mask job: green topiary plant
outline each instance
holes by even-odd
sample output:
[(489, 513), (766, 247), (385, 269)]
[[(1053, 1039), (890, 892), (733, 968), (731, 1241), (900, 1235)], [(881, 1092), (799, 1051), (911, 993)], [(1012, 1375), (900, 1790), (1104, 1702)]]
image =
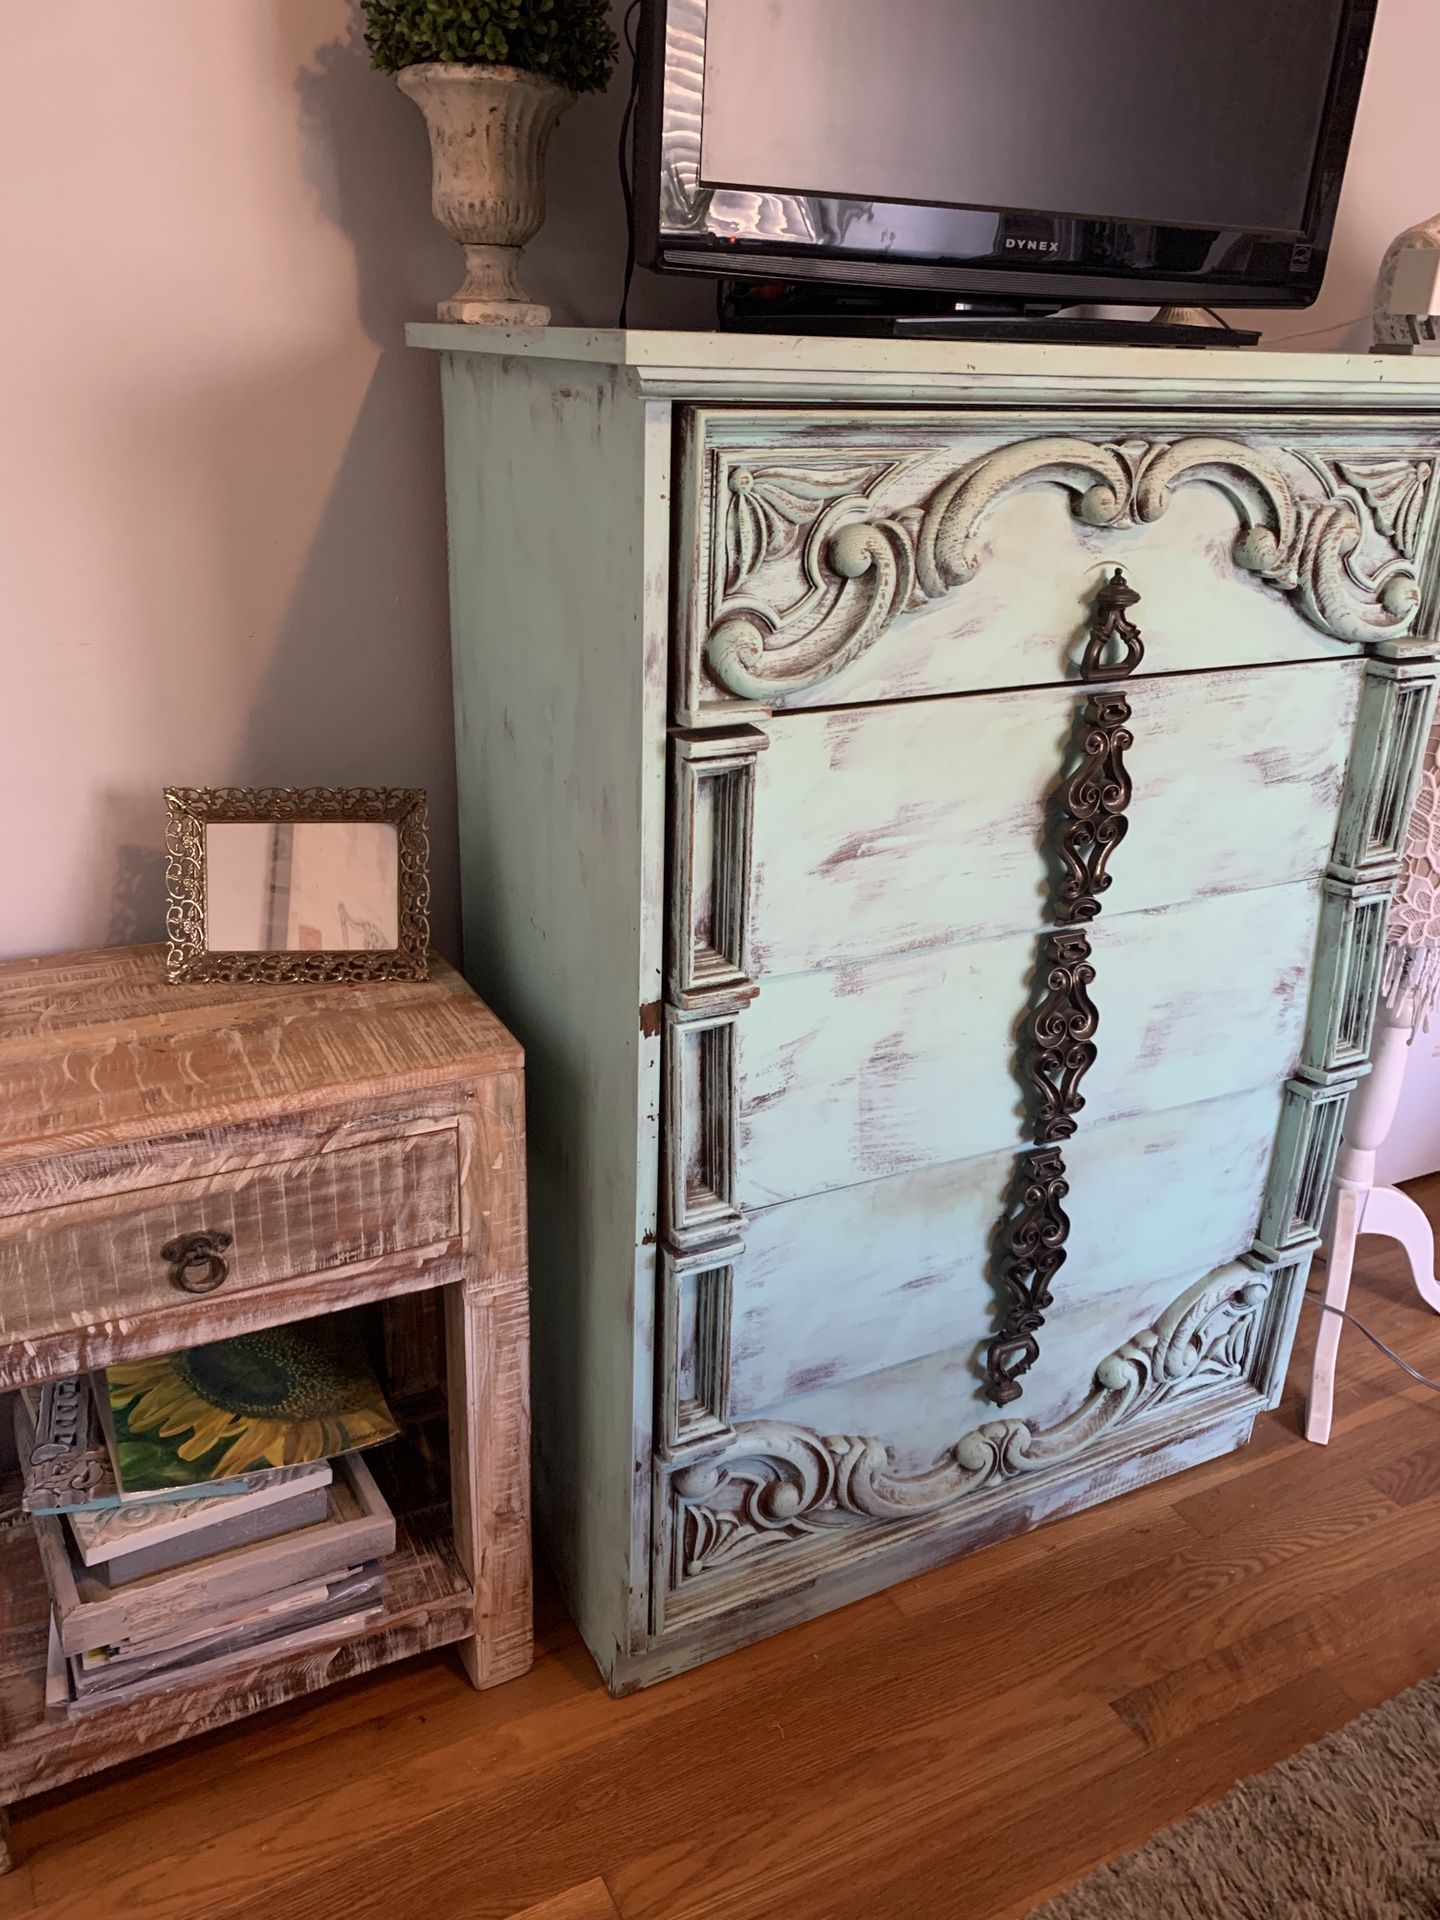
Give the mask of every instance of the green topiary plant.
[(577, 93), (602, 90), (612, 75), (619, 47), (609, 23), (607, 0), (362, 0), (366, 20), (365, 39), (375, 66), (389, 72), (427, 62), (503, 65), (542, 74)]

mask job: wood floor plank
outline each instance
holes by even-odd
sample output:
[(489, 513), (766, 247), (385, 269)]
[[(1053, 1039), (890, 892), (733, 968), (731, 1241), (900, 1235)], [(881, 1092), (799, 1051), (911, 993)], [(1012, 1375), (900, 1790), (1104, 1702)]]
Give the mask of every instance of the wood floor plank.
[(1193, 1542), (1193, 1531), (1171, 1506), (1145, 1499), (1146, 1489), (1075, 1516), (1076, 1527), (1042, 1528), (994, 1546), (981, 1556), (943, 1566), (891, 1590), (891, 1598), (903, 1616), (916, 1620), (985, 1602), (1002, 1588), (1040, 1590), (1050, 1602), (1063, 1596), (1068, 1605), (1113, 1580), (1118, 1559), (1135, 1571), (1166, 1559)]
[[(37, 1881), (51, 1913), (81, 1920), (93, 1874), (102, 1870), (117, 1898), (146, 1904), (147, 1920), (178, 1920), (204, 1911), (230, 1915), (240, 1885), (232, 1877), (238, 1860), (260, 1884), (255, 1912), (268, 1900), (299, 1917), (312, 1894), (329, 1902), (337, 1885), (350, 1885), (357, 1903), (437, 1850), (471, 1861), (475, 1872), (464, 1911), (475, 1920), (501, 1920), (555, 1888), (605, 1870), (592, 1838), (598, 1811), (605, 1838), (643, 1826), (650, 1757), (674, 1780), (692, 1768), (696, 1728), (723, 1702), (737, 1741), (754, 1750), (774, 1741), (780, 1680), (790, 1659), (805, 1683), (796, 1696), (818, 1750), (830, 1701), (820, 1652), (859, 1662), (901, 1623), (882, 1596), (736, 1655), (731, 1673), (716, 1664), (618, 1703), (608, 1699), (587, 1657), (551, 1656), (518, 1681), (478, 1696), (462, 1684), (425, 1730), (405, 1724), (372, 1741), (361, 1765), (342, 1749), (311, 1755), (311, 1777), (290, 1773), (238, 1783), (239, 1804), (224, 1827), (226, 1782), (218, 1781), (202, 1807), (205, 1825), (157, 1886), (144, 1890), (145, 1861), (153, 1859), (154, 1830), (142, 1842), (126, 1827), (60, 1861), (37, 1860)], [(511, 1838), (529, 1833), (536, 1820), (536, 1774), (542, 1767), (554, 1805), (567, 1810), (559, 1824), (544, 1793), (540, 1810), (549, 1826), (545, 1860)], [(746, 1689), (740, 1701), (728, 1701), (738, 1680)]]
[[(937, 1845), (949, 1854), (957, 1832), (994, 1835), (1030, 1790), (1036, 1752), (1045, 1752), (1047, 1777), (1070, 1791), (1139, 1748), (1133, 1735), (1115, 1741), (1099, 1715), (1038, 1681), (997, 1694), (988, 1715), (940, 1713), (889, 1739), (862, 1742), (819, 1772), (761, 1773), (753, 1796), (723, 1828), (707, 1824), (606, 1874), (625, 1920), (769, 1920), (773, 1915), (849, 1913), (852, 1898), (871, 1916), (890, 1911), (869, 1897), (891, 1851)], [(954, 1903), (934, 1910), (958, 1915), (984, 1911), (971, 1905), (968, 1867), (953, 1884)]]
[[(15, 1873), (0, 1882), (0, 1920), (92, 1920), (143, 1911), (148, 1920), (344, 1920), (373, 1911), (398, 1920), (746, 1920), (1004, 1920), (1366, 1707), (1440, 1668), (1440, 1610), (1430, 1605), (1426, 1574), (1440, 1559), (1440, 1400), (1346, 1330), (1330, 1447), (1309, 1447), (1298, 1428), (1314, 1311), (1308, 1308), (1284, 1405), (1260, 1421), (1252, 1447), (947, 1568), (621, 1702), (612, 1702), (551, 1596), (543, 1599), (542, 1658), (524, 1679), (477, 1696), (447, 1655), (428, 1656), (14, 1810)], [(1385, 1243), (1362, 1239), (1351, 1306), (1413, 1364), (1440, 1378), (1440, 1318), (1422, 1306)], [(1440, 1220), (1440, 1177), (1411, 1189)]]
[[(1262, 1771), (1345, 1724), (1353, 1713), (1353, 1703), (1327, 1672), (1303, 1675), (1219, 1721), (1092, 1779), (1081, 1794), (1047, 1795), (1027, 1807), (1026, 1842), (1019, 1860), (989, 1859), (987, 1871), (972, 1884), (973, 1913), (988, 1920), (1022, 1920), (1032, 1909), (1198, 1807), (1217, 1799), (1240, 1779)], [(942, 1905), (926, 1907), (923, 1903), (896, 1910), (896, 1918), (938, 1920), (951, 1911)], [(860, 1913), (838, 1912), (833, 1920), (861, 1920)], [(1238, 1916), (1215, 1914), (1212, 1920), (1238, 1920)]]
[(531, 1907), (514, 1916), (512, 1920), (622, 1920), (602, 1877), (596, 1877), (585, 1883)]
[(1440, 1438), (1400, 1458), (1390, 1458), (1370, 1473), (1371, 1482), (1401, 1507), (1410, 1507), (1440, 1496)]
[(1342, 1594), (1329, 1597), (1221, 1645), (1205, 1656), (1173, 1669), (1117, 1698), (1112, 1704), (1117, 1715), (1151, 1746), (1165, 1745), (1228, 1716), (1318, 1668), (1333, 1668), (1367, 1637), (1377, 1619), (1385, 1619), (1387, 1635), (1399, 1635), (1415, 1616), (1434, 1613), (1436, 1550), (1428, 1543), (1419, 1554), (1364, 1577)]

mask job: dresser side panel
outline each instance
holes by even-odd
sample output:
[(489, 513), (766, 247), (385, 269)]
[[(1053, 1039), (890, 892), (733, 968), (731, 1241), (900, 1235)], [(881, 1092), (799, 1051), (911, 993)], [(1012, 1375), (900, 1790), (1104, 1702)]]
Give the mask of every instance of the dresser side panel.
[(549, 1554), (581, 1632), (607, 1673), (644, 1627), (649, 1477), (634, 1470), (650, 1449), (659, 1068), (664, 814), (669, 407), (637, 397), (622, 373), (448, 353), (443, 360), (465, 968), (526, 1045), (529, 1116), (536, 1509)]

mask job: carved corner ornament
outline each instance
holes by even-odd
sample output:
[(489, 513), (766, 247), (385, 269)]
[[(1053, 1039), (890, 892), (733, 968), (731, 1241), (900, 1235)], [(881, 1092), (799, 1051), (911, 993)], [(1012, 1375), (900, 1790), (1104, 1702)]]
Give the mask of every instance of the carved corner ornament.
[(726, 1569), (765, 1549), (859, 1526), (924, 1518), (1004, 1482), (1067, 1464), (1122, 1428), (1184, 1396), (1248, 1380), (1277, 1274), (1230, 1266), (1189, 1288), (1154, 1324), (1135, 1334), (1099, 1364), (1086, 1400), (1049, 1428), (1012, 1417), (991, 1420), (964, 1434), (933, 1467), (915, 1473), (900, 1470), (884, 1442), (864, 1435), (826, 1434), (780, 1422), (740, 1422), (725, 1450), (680, 1469), (671, 1479), (675, 1527), (672, 1587)]
[[(1239, 522), (1231, 553), (1235, 566), (1292, 598), (1304, 619), (1335, 640), (1364, 646), (1405, 637), (1413, 625), (1420, 598), (1414, 563), (1432, 475), (1430, 463), (1358, 456), (1306, 463), (1325, 489), (1318, 499), (1300, 495), (1273, 458), (1239, 441), (1212, 435), (1122, 446), (1044, 435), (1003, 446), (961, 465), (923, 500), (893, 513), (875, 513), (873, 497), (908, 462), (894, 459), (846, 469), (825, 465), (729, 466), (716, 525), (724, 560), (717, 564), (718, 604), (704, 647), (704, 665), (716, 684), (738, 698), (772, 705), (824, 683), (870, 650), (906, 610), (937, 599), (972, 580), (982, 564), (982, 524), (999, 499), (1022, 489), (1051, 485), (1068, 494), (1074, 516), (1093, 528), (1118, 528), (1158, 521), (1181, 486), (1204, 484), (1224, 495)], [(777, 607), (755, 593), (753, 577), (766, 559), (795, 544), (803, 549), (804, 590), (789, 606)], [(1370, 576), (1352, 558), (1370, 524), (1388, 539), (1397, 557)]]

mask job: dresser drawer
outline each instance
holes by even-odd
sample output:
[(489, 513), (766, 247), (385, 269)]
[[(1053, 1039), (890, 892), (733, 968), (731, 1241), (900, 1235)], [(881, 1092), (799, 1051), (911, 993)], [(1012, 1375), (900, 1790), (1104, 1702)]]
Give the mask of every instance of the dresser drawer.
[[(808, 1197), (751, 1214), (734, 1260), (728, 1409), (732, 1419), (782, 1417), (825, 1429), (836, 1413), (812, 1411), (805, 1402), (935, 1355), (951, 1355), (958, 1384), (932, 1406), (913, 1402), (905, 1417), (871, 1425), (922, 1467), (966, 1428), (994, 1416), (975, 1358), (993, 1329), (996, 1301), (993, 1238), (1014, 1178), (1014, 1154), (1001, 1152)], [(1025, 1415), (1045, 1424), (1064, 1415), (1105, 1354), (1159, 1314), (1189, 1283), (1251, 1247), (1281, 1107), (1281, 1091), (1270, 1088), (1093, 1128), (1077, 1137), (1067, 1159), (1068, 1250), (1034, 1368), (1025, 1381)], [(879, 1380), (852, 1395), (843, 1431), (884, 1387)]]
[[(668, 1039), (672, 1077), (669, 1229), (693, 1237), (760, 1208), (868, 1180), (1018, 1147), (1027, 1137), (1026, 1101), (1016, 1066), (1016, 1025), (1029, 1000), (1035, 967), (1035, 938), (1021, 934), (875, 961), (861, 968), (796, 974), (767, 981), (757, 999), (734, 1016), (673, 1020)], [(1323, 906), (1319, 883), (1305, 880), (1256, 898), (1238, 893), (1101, 922), (1092, 936), (1100, 1028), (1098, 1057), (1085, 1078), (1080, 1128), (1282, 1083), (1297, 1065), (1305, 1038), (1305, 994)]]
[[(669, 1231), (687, 1246), (737, 1226), (752, 1211), (858, 1183), (1019, 1147), (1026, 1137), (1029, 1082), (1017, 1075), (1017, 1028), (1036, 992), (1039, 938), (1054, 922), (1051, 896), (1064, 873), (1055, 822), (1062, 795), (1086, 765), (1093, 699), (1072, 686), (772, 716), (740, 733), (700, 733), (678, 744), (667, 1150)], [(1340, 888), (1323, 878), (1333, 856), (1360, 871), (1377, 836), (1346, 803), (1348, 745), (1360, 714), (1404, 749), (1395, 787), (1408, 793), (1415, 746), (1398, 739), (1397, 722), (1426, 714), (1434, 670), (1348, 660), (1147, 679), (1126, 686), (1124, 838), (1104, 867), (1103, 910), (1089, 931), (1099, 1056), (1084, 1078), (1082, 1128), (1280, 1084), (1300, 1065), (1321, 1079), (1365, 1058), (1389, 881)], [(1306, 1019), (1306, 992), (1317, 954), (1328, 978), (1347, 982), (1333, 1027)]]
[(1121, 564), (1142, 597), (1146, 673), (1343, 656), (1375, 641), (1401, 642), (1416, 622), (1421, 565), (1434, 515), (1434, 425), (1307, 422), (1265, 433), (1244, 417), (936, 414), (690, 409), (686, 417), (678, 546), (689, 562), (679, 578), (676, 718), (685, 725), (730, 724), (748, 709), (847, 704), (1076, 679), (1087, 613), (1105, 569)]
[[(1041, 929), (1055, 860), (1053, 817), (1061, 784), (1079, 766), (1088, 729), (1084, 691), (1069, 687), (778, 716), (764, 725), (770, 748), (756, 756), (749, 969), (756, 980), (894, 953)], [(1109, 864), (1103, 911), (1109, 919), (1224, 893), (1255, 892), (1318, 876), (1329, 855), (1365, 669), (1361, 661), (1151, 679), (1131, 686), (1125, 766), (1133, 787), (1123, 848)]]
[(0, 1333), (8, 1344), (123, 1316), (153, 1313), (214, 1290), (239, 1295), (324, 1270), (445, 1244), (460, 1232), (457, 1137), (452, 1126), (204, 1179), (189, 1180), (15, 1217), (0, 1226)]

